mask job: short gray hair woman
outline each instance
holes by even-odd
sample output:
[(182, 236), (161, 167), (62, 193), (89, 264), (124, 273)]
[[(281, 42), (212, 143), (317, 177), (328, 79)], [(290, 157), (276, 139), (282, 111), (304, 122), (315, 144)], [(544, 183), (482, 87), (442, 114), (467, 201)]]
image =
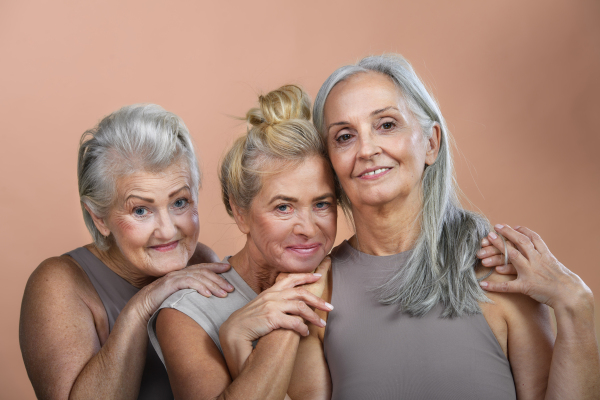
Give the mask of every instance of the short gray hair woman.
[(200, 173), (188, 129), (180, 118), (155, 104), (125, 106), (101, 120), (95, 128), (85, 132), (81, 138), (78, 161), (78, 180), (82, 212), (94, 242), (63, 255), (44, 260), (32, 274), (26, 286), (21, 312), (20, 343), (25, 365), (36, 394), (40, 398), (96, 397), (101, 398), (172, 398), (168, 377), (156, 354), (148, 344), (146, 322), (164, 299), (179, 289), (192, 288), (206, 296), (225, 296), (233, 288), (213, 272), (224, 272), (229, 267), (222, 264), (209, 264), (183, 269), (186, 265), (218, 261), (213, 251), (198, 242), (197, 193), (200, 183)]
[[(451, 360), (442, 349), (459, 346), (474, 331), (470, 324), (483, 314), (503, 352), (510, 360), (518, 397), (561, 394), (581, 398), (597, 393), (600, 378), (598, 350), (592, 321), (593, 301), (588, 287), (554, 258), (538, 235), (528, 229), (496, 225), (495, 229), (510, 241), (505, 248), (501, 237), (492, 232), (486, 218), (461, 208), (456, 192), (450, 147), (451, 138), (438, 105), (405, 59), (393, 54), (365, 58), (356, 64), (339, 68), (324, 83), (315, 100), (313, 120), (327, 144), (330, 157), (343, 191), (342, 205), (355, 227), (355, 236), (332, 252), (333, 287), (335, 310), (330, 313), (328, 362), (333, 382), (333, 398), (359, 398), (364, 390), (376, 390), (357, 377), (368, 377), (379, 385), (388, 370), (400, 375), (411, 370), (406, 354), (394, 354), (395, 346), (416, 346), (424, 357), (442, 343), (438, 366), (427, 374), (427, 381), (407, 373), (403, 379), (414, 379), (410, 387), (402, 386), (396, 378), (382, 392), (400, 397), (420, 388), (442, 390), (448, 397), (457, 388), (473, 388), (474, 375), (464, 374), (465, 384), (453, 378), (450, 383), (433, 371), (443, 369), (444, 362), (461, 372), (462, 354)], [(416, 324), (415, 319), (398, 319), (397, 324), (378, 317), (377, 306), (365, 314), (355, 308), (346, 312), (338, 305), (351, 281), (351, 265), (361, 260), (371, 264), (370, 274), (377, 274), (376, 264), (385, 263), (382, 254), (403, 261), (390, 276), (378, 281), (366, 279), (353, 286), (352, 298), (363, 292), (367, 303), (375, 295), (382, 305), (395, 305), (399, 311), (426, 321), (435, 321), (438, 313), (452, 323), (422, 322), (428, 329), (428, 341), (421, 343), (396, 327)], [(383, 338), (401, 337), (394, 345), (377, 343), (385, 354), (370, 352), (371, 360), (352, 361), (350, 352), (335, 351), (336, 342), (355, 317), (365, 326), (377, 326)], [(484, 266), (497, 263), (505, 249), (512, 264), (506, 271), (520, 274), (516, 281), (495, 273), (486, 273), (477, 267), (477, 257), (482, 258)], [(547, 311), (527, 296), (554, 307), (558, 322), (558, 339), (554, 342)], [(355, 334), (343, 343), (344, 349), (355, 349), (372, 340)], [(413, 192), (405, 194), (402, 184), (417, 176)], [(456, 336), (440, 327), (453, 324), (465, 333)], [(507, 297), (491, 291), (507, 291), (526, 294)], [(382, 360), (394, 357), (393, 365), (380, 365)], [(403, 140), (411, 135), (416, 144), (411, 147)], [(477, 344), (471, 343), (471, 358), (476, 354)], [(411, 164), (414, 160), (426, 160), (423, 165)], [(523, 359), (535, 352), (535, 361)], [(346, 276), (341, 284), (336, 276)], [(469, 394), (480, 398), (481, 392)], [(481, 244), (488, 246), (478, 253)], [(487, 297), (480, 286), (488, 290)]]

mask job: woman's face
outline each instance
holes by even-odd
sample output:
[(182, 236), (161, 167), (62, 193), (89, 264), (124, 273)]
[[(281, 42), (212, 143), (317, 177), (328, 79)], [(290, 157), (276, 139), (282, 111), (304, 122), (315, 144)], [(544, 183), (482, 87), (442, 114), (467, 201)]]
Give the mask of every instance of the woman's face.
[(420, 201), (420, 184), (425, 165), (433, 163), (437, 155), (437, 145), (424, 138), (421, 128), (405, 101), (401, 92), (388, 76), (374, 72), (358, 74), (337, 84), (331, 91), (325, 103), (324, 116), (328, 150), (334, 169), (343, 188), (351, 202), (354, 210), (364, 207), (376, 207), (399, 202), (415, 205)]
[(197, 196), (191, 190), (191, 179), (186, 163), (175, 163), (160, 173), (140, 171), (117, 180), (117, 201), (104, 221), (107, 229), (112, 233), (117, 246), (134, 273), (144, 276), (159, 277), (186, 266), (196, 247), (199, 231), (199, 226), (196, 200)]
[(309, 272), (315, 269), (332, 248), (335, 239), (337, 224), (337, 209), (332, 171), (323, 157), (314, 156), (306, 159), (301, 165), (270, 175), (265, 175), (262, 181), (262, 189), (254, 199), (249, 210), (241, 213), (241, 217), (235, 217), (239, 227), (248, 237), (247, 248), (253, 261), (257, 264), (275, 268), (281, 272)]

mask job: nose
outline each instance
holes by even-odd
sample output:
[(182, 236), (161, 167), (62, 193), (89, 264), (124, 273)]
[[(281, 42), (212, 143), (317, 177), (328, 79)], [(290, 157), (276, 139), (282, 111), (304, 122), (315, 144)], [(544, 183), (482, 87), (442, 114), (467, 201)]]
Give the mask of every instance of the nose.
[(365, 159), (369, 159), (375, 155), (380, 153), (381, 150), (376, 141), (376, 139), (370, 130), (364, 130), (358, 133), (358, 145), (359, 143), (358, 157)]
[(312, 213), (308, 211), (297, 214), (296, 222), (293, 229), (293, 233), (297, 235), (304, 236), (308, 238), (314, 237), (318, 233), (318, 228), (314, 220)]
[(167, 211), (163, 211), (157, 215), (156, 220), (156, 226), (154, 234), (156, 238), (163, 240), (168, 240), (174, 238), (177, 232), (177, 228), (173, 220), (171, 215)]

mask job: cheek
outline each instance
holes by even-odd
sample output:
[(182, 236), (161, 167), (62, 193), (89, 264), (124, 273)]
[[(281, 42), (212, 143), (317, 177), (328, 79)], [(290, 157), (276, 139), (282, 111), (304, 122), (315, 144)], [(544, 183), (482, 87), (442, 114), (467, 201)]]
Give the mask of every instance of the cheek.
[(113, 233), (120, 246), (133, 246), (146, 243), (149, 236), (152, 230), (148, 221), (134, 221), (126, 217), (117, 217), (114, 222), (115, 228)]
[(266, 219), (261, 221), (254, 221), (253, 225), (251, 228), (252, 236), (254, 241), (259, 247), (276, 246), (284, 242), (287, 237), (292, 230), (293, 226), (290, 221), (280, 220), (275, 221)]

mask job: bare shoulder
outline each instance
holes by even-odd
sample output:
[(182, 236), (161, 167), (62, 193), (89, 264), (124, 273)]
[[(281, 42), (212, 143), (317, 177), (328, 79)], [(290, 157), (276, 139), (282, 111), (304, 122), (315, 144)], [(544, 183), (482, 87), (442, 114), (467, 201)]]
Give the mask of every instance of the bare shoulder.
[(67, 256), (48, 258), (36, 268), (28, 280), (22, 302), (19, 332), (20, 346), (27, 371), (38, 397), (51, 397), (60, 393), (67, 393), (82, 366), (100, 349), (101, 345), (108, 337), (108, 323), (105, 310), (99, 297), (85, 273), (73, 259)]

